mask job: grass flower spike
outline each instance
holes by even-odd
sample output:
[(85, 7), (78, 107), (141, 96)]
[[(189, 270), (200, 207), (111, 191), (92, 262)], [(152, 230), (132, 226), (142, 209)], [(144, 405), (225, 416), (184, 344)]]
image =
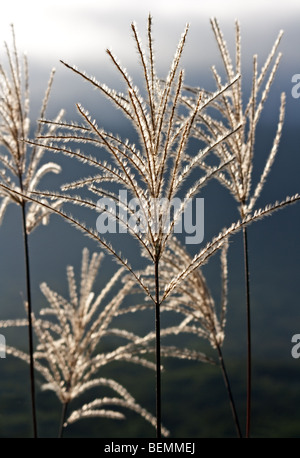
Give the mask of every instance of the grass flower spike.
[[(46, 150), (42, 147), (29, 147), (25, 141), (30, 135), (30, 111), (28, 64), (26, 56), (24, 58), (24, 67), (22, 69), (16, 46), (14, 31), (12, 28), (13, 36), (12, 52), (5, 43), (9, 70), (5, 70), (4, 64), (0, 64), (0, 182), (7, 187), (0, 190), (0, 224), (2, 221), (7, 207), (11, 202), (22, 206), (26, 203), (12, 191), (16, 190), (28, 194), (37, 189), (40, 180), (48, 173), (61, 173), (61, 167), (53, 162), (40, 163)], [(40, 223), (47, 224), (51, 210), (31, 202), (28, 206), (26, 214), (26, 231), (28, 235)], [(40, 116), (44, 117), (49, 98), (54, 75), (54, 71), (52, 71), (41, 109)], [(36, 136), (41, 135), (42, 125), (38, 124)], [(50, 126), (48, 133), (55, 131), (55, 126)], [(57, 119), (61, 118), (63, 111), (61, 111)], [(58, 208), (59, 203), (54, 204)]]

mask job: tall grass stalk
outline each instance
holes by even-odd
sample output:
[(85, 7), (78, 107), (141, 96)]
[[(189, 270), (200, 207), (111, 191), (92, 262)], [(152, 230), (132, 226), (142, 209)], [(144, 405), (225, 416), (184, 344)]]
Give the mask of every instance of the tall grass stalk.
[[(229, 156), (234, 156), (234, 160), (229, 164), (226, 171), (216, 176), (223, 185), (228, 188), (237, 203), (241, 219), (246, 218), (253, 210), (254, 206), (259, 198), (276, 156), (278, 149), (284, 121), (285, 105), (285, 93), (281, 94), (278, 124), (272, 147), (259, 180), (253, 192), (252, 175), (254, 160), (256, 129), (281, 59), (281, 53), (276, 54), (283, 34), (281, 30), (262, 68), (258, 72), (258, 55), (253, 55), (253, 72), (251, 93), (244, 109), (244, 103), (242, 89), (242, 78), (229, 88), (228, 93), (223, 93), (221, 97), (214, 102), (214, 107), (218, 115), (200, 114), (197, 120), (198, 124), (194, 131), (195, 138), (200, 138), (208, 144), (237, 122), (241, 123), (243, 127), (220, 145), (214, 151), (217, 157), (222, 161)], [(246, 438), (250, 437), (251, 411), (252, 369), (251, 328), (251, 315), (252, 311), (250, 297), (249, 262), (249, 256), (247, 227), (243, 226), (243, 246), (245, 273), (246, 317), (247, 351)], [(230, 81), (233, 75), (237, 73), (242, 75), (241, 60), (241, 36), (239, 22), (235, 22), (235, 66), (232, 62), (231, 56), (217, 20), (212, 18), (211, 24), (224, 66), (226, 78)], [(184, 100), (185, 104), (193, 110), (198, 89), (188, 88), (195, 96)], [(221, 87), (223, 80), (214, 66), (212, 71), (217, 87)], [(211, 168), (206, 164), (201, 162), (200, 166), (206, 170)]]
[[(31, 405), (32, 414), (33, 432), (33, 437), (37, 439), (37, 416), (35, 387), (34, 360), (33, 354), (34, 354), (33, 332), (32, 317), (32, 310), (31, 289), (30, 268), (29, 257), (28, 236), (26, 228), (26, 219), (25, 206), (26, 202), (21, 203), (22, 219), (23, 236), (24, 248), (25, 265), (26, 287), (27, 306), (28, 326), (28, 336), (29, 350), (30, 362), (29, 366), (30, 374)], [(22, 188), (22, 184), (20, 187)]]
[(70, 403), (66, 402), (64, 404), (63, 402), (62, 408), (60, 424), (58, 436), (58, 438), (63, 438), (64, 428), (65, 423), (66, 423), (67, 416), (68, 404)]
[(156, 423), (157, 438), (161, 438), (161, 368), (161, 348), (160, 350), (161, 343), (160, 320), (160, 301), (159, 278), (159, 260), (157, 257), (154, 261), (155, 269), (155, 323), (155, 330), (156, 336), (155, 340), (156, 344), (156, 413), (157, 425)]
[(250, 295), (249, 267), (248, 250), (248, 240), (247, 227), (243, 227), (243, 234), (244, 256), (245, 283), (246, 301), (247, 339), (247, 397), (246, 434), (246, 438), (250, 438), (251, 416), (251, 407), (252, 385), (252, 362), (251, 327), (251, 318)]
[[(0, 63), (0, 183), (7, 187), (0, 190), (0, 225), (3, 219), (7, 206), (11, 203), (17, 204), (20, 208), (21, 212), (25, 267), (26, 303), (26, 311), (28, 319), (28, 340), (30, 359), (30, 387), (32, 414), (33, 436), (37, 438), (37, 424), (35, 390), (35, 379), (33, 351), (32, 304), (31, 287), (30, 260), (28, 236), (40, 223), (47, 224), (50, 211), (34, 203), (30, 204), (22, 195), (32, 192), (43, 176), (48, 172), (59, 173), (61, 169), (57, 164), (51, 162), (39, 165), (45, 149), (36, 147), (32, 149), (25, 144), (24, 139), (28, 137), (30, 131), (29, 108), (29, 83), (27, 58), (24, 56), (23, 69), (21, 65), (16, 44), (14, 29), (12, 26), (12, 33), (13, 43), (11, 51), (5, 42), (6, 55), (8, 63), (8, 70), (5, 70), (4, 65)], [(50, 78), (43, 102), (40, 115), (44, 117), (54, 76), (54, 70)], [(42, 125), (38, 125), (36, 135), (41, 134)], [(20, 195), (14, 194), (14, 190), (20, 191)], [(56, 202), (54, 206), (58, 207), (60, 202)], [(52, 133), (56, 128), (50, 127)], [(57, 118), (58, 122), (62, 113)]]
[[(138, 241), (145, 256), (153, 267), (154, 291), (149, 289), (142, 279), (122, 256), (118, 254), (104, 239), (93, 232), (93, 238), (97, 238), (121, 264), (128, 269), (155, 305), (156, 353), (156, 366), (157, 372), (156, 385), (157, 437), (161, 437), (161, 378), (160, 355), (160, 306), (163, 300), (159, 290), (160, 260), (167, 245), (174, 226), (183, 213), (188, 202), (213, 175), (224, 167), (225, 163), (196, 179), (187, 191), (182, 194), (182, 206), (172, 218), (169, 227), (165, 231), (165, 209), (161, 202), (168, 201), (170, 205), (174, 197), (180, 195), (179, 191), (197, 165), (197, 158), (206, 156), (213, 146), (222, 141), (223, 135), (205, 150), (196, 152), (193, 161), (187, 161), (185, 154), (193, 123), (197, 114), (229, 87), (225, 86), (202, 103), (202, 94), (198, 93), (198, 100), (194, 111), (186, 116), (178, 127), (177, 113), (183, 88), (184, 70), (178, 70), (188, 31), (187, 25), (177, 47), (168, 75), (164, 82), (156, 75), (152, 34), (152, 19), (149, 15), (147, 32), (148, 54), (146, 57), (135, 23), (131, 25), (146, 88), (146, 97), (142, 96), (139, 90), (111, 50), (107, 50), (108, 55), (124, 82), (127, 92), (119, 93), (100, 83), (77, 68), (63, 62), (66, 67), (90, 83), (110, 100), (129, 118), (139, 135), (140, 143), (137, 147), (128, 140), (121, 140), (117, 135), (104, 131), (81, 105), (77, 104), (77, 109), (85, 125), (70, 123), (57, 123), (62, 130), (60, 134), (40, 136), (40, 145), (54, 152), (59, 152), (95, 167), (98, 171), (98, 175), (82, 179), (62, 187), (65, 192), (86, 186), (96, 197), (109, 197), (124, 212), (133, 213), (127, 203), (120, 202), (117, 194), (107, 190), (101, 186), (107, 182), (123, 186), (140, 205), (140, 222), (134, 227), (116, 211), (100, 205), (78, 196), (64, 194), (56, 197), (71, 203), (103, 211), (120, 224)], [(91, 144), (109, 152), (111, 162), (105, 162), (69, 148), (61, 146), (61, 142), (68, 143)], [(46, 124), (54, 125), (51, 121), (42, 120)], [(232, 132), (227, 131), (225, 138)]]
[(243, 437), (241, 428), (239, 418), (236, 407), (232, 390), (230, 381), (226, 367), (221, 346), (218, 343), (216, 346), (218, 352), (220, 364), (221, 369), (224, 382), (227, 392), (231, 409), (238, 439)]

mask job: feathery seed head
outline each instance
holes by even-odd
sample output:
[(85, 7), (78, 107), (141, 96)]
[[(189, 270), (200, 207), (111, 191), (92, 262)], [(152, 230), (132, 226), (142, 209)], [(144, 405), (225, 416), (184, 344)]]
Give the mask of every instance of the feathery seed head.
[[(12, 50), (5, 44), (8, 67), (6, 71), (4, 65), (0, 65), (0, 163), (3, 168), (0, 174), (0, 184), (5, 185), (8, 190), (0, 189), (0, 224), (7, 207), (11, 201), (24, 206), (24, 199), (14, 197), (13, 191), (18, 190), (25, 194), (29, 193), (34, 190), (43, 176), (49, 172), (60, 173), (60, 167), (52, 162), (40, 165), (45, 149), (42, 145), (29, 148), (25, 141), (30, 133), (28, 63), (25, 55), (22, 68), (16, 45), (14, 30), (12, 26), (13, 43)], [(46, 223), (50, 214), (49, 210), (38, 205), (31, 204), (28, 209), (26, 225), (28, 233), (34, 229), (41, 222)], [(41, 117), (43, 117), (47, 106), (54, 75), (54, 69), (50, 76), (41, 110)], [(52, 124), (46, 133), (50, 134), (54, 132), (55, 128)], [(63, 112), (59, 113), (57, 121), (61, 118)], [(37, 135), (41, 133), (39, 125)]]
[[(261, 192), (277, 153), (284, 120), (284, 94), (281, 98), (280, 112), (277, 130), (269, 156), (256, 188), (252, 192), (252, 175), (256, 129), (262, 111), (267, 98), (281, 58), (281, 52), (276, 55), (283, 31), (281, 30), (260, 72), (257, 67), (257, 53), (253, 57), (253, 67), (252, 90), (246, 107), (243, 108), (242, 78), (240, 78), (225, 91), (212, 106), (219, 112), (216, 118), (206, 113), (198, 118), (194, 128), (193, 135), (204, 140), (209, 146), (220, 134), (224, 135), (228, 127), (233, 129), (238, 122), (242, 127), (234, 133), (214, 150), (215, 155), (223, 162), (230, 154), (235, 158), (227, 167), (226, 173), (215, 175), (218, 180), (230, 190), (239, 205), (240, 214), (242, 218), (250, 213)], [(220, 52), (229, 84), (233, 79), (235, 74), (241, 74), (241, 62), (240, 27), (236, 21), (236, 64), (234, 68), (228, 48), (217, 20), (213, 17), (211, 24)], [(221, 89), (221, 78), (214, 66), (212, 70), (218, 89)], [(186, 103), (192, 108), (196, 102), (196, 97), (194, 96)], [(198, 164), (205, 170), (207, 166), (204, 162)], [(188, 87), (191, 92), (196, 91)]]
[[(41, 283), (41, 290), (50, 305), (39, 312), (43, 318), (33, 318), (33, 323), (38, 341), (37, 348), (34, 354), (36, 369), (46, 381), (42, 388), (53, 390), (63, 404), (69, 403), (83, 393), (93, 387), (105, 386), (111, 388), (119, 397), (98, 399), (72, 412), (66, 424), (72, 423), (82, 418), (100, 416), (107, 417), (124, 418), (123, 414), (109, 410), (97, 410), (96, 406), (107, 404), (129, 408), (142, 416), (154, 426), (156, 420), (147, 410), (143, 409), (127, 391), (118, 383), (110, 379), (98, 377), (97, 373), (101, 367), (113, 361), (127, 361), (153, 368), (153, 364), (139, 355), (139, 345), (135, 344), (142, 339), (121, 329), (110, 328), (112, 320), (118, 315), (120, 306), (133, 285), (131, 278), (118, 289), (117, 286), (124, 273), (124, 268), (120, 268), (112, 277), (99, 294), (94, 293), (93, 288), (103, 257), (103, 253), (94, 253), (90, 258), (89, 251), (85, 248), (82, 254), (81, 273), (80, 284), (76, 283), (74, 269), (71, 265), (67, 267), (69, 298), (65, 298), (51, 289), (46, 283)], [(99, 346), (103, 338), (111, 334), (127, 339), (129, 343), (101, 353)], [(27, 326), (27, 320), (9, 320), (0, 323), (0, 327), (17, 326)], [(29, 362), (29, 356), (9, 346), (6, 352)], [(168, 431), (163, 427), (163, 435), (169, 435)], [(114, 292), (113, 299), (107, 299)]]

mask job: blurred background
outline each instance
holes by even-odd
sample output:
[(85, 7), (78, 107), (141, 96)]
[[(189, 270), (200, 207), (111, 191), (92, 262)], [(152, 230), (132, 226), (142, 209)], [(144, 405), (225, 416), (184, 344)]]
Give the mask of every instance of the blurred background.
[[(123, 91), (122, 81), (105, 51), (108, 47), (116, 54), (136, 83), (140, 84), (142, 74), (130, 26), (132, 20), (137, 23), (142, 41), (146, 44), (147, 18), (151, 12), (158, 76), (165, 77), (186, 23), (191, 24), (181, 64), (185, 69), (185, 84), (215, 90), (210, 66), (215, 65), (222, 75), (222, 63), (209, 21), (212, 16), (217, 18), (230, 49), (234, 52), (234, 22), (237, 18), (241, 24), (243, 81), (245, 100), (251, 91), (252, 55), (258, 53), (258, 66), (262, 66), (280, 30), (285, 32), (279, 48), (283, 56), (259, 125), (256, 141), (254, 180), (259, 177), (271, 147), (279, 115), (280, 93), (284, 91), (287, 97), (285, 125), (277, 157), (257, 205), (263, 206), (299, 192), (300, 152), (300, 100), (292, 97), (292, 76), (300, 72), (300, 5), (298, 1), (273, 2), (265, 0), (247, 2), (214, 0), (198, 2), (194, 0), (133, 1), (65, 0), (47, 2), (11, 0), (1, 7), (0, 24), (0, 43), (12, 44), (10, 24), (14, 25), (18, 50), (28, 55), (31, 99), (31, 118), (33, 133), (51, 68), (57, 68), (47, 115), (51, 120), (62, 107), (66, 110), (65, 120), (78, 121), (75, 104), (79, 102), (96, 118), (98, 125), (124, 137), (135, 138), (131, 127), (118, 111), (86, 82), (62, 65), (60, 59), (77, 66), (111, 88)], [(291, 356), (291, 337), (300, 331), (299, 298), (300, 294), (299, 258), (300, 209), (297, 203), (249, 227), (249, 237), (253, 340), (253, 437), (300, 437), (300, 413), (297, 407), (300, 401), (300, 362)], [(165, 361), (166, 370), (163, 376), (163, 418), (173, 437), (232, 437), (235, 433), (219, 368), (188, 362)], [(52, 216), (49, 226), (37, 228), (30, 237), (33, 294), (35, 311), (46, 304), (38, 285), (43, 281), (62, 294), (67, 294), (65, 268), (72, 263), (79, 274), (82, 247), (88, 246), (91, 251), (100, 249), (95, 244), (56, 216)], [(242, 421), (245, 414), (245, 353), (246, 349), (242, 249), (242, 239), (240, 233), (231, 239), (229, 255), (229, 304), (224, 353)], [(0, 231), (0, 319), (24, 317), (24, 263), (19, 208), (10, 205)], [(0, 437), (25, 437), (30, 434), (30, 406), (27, 386), (28, 366), (10, 357), (0, 360)], [(124, 422), (97, 419), (81, 421), (68, 429), (66, 437), (153, 437), (154, 430), (133, 414)], [(202, 192), (205, 202), (205, 237), (202, 246), (222, 229), (239, 218), (232, 197), (217, 184), (212, 181)], [(104, 373), (124, 384), (138, 401), (154, 413), (154, 373), (128, 365), (106, 367)], [(60, 406), (53, 395), (39, 392), (40, 435), (55, 438), (59, 424)], [(41, 189), (56, 189), (62, 184), (82, 176), (82, 166), (75, 161), (56, 156), (56, 160), (64, 167), (61, 175), (44, 179), (40, 185)], [(217, 302), (220, 296), (219, 256), (217, 254), (204, 268), (211, 291)], [(111, 236), (111, 243), (130, 257), (131, 264), (138, 266), (139, 260), (126, 237)], [(7, 344), (26, 349), (26, 333), (5, 332)], [(107, 255), (99, 281), (99, 289), (108, 280), (117, 266)], [(124, 322), (142, 334), (150, 322), (137, 314), (132, 323)], [(191, 339), (187, 344), (198, 349), (207, 349), (202, 342)], [(0, 48), (0, 64), (6, 65), (5, 49), (3, 44)], [(192, 253), (198, 251), (200, 246), (188, 246)], [(97, 224), (92, 214), (89, 225)], [(53, 154), (47, 153), (46, 158), (53, 160)]]

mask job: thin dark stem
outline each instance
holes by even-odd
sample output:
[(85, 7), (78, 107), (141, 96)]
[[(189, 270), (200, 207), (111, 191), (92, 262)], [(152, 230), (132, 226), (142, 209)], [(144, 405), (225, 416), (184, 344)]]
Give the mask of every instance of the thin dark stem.
[(61, 416), (61, 420), (60, 425), (58, 438), (62, 438), (63, 436), (64, 426), (66, 418), (67, 411), (68, 405), (70, 403), (66, 402), (63, 404)]
[(251, 326), (250, 293), (249, 271), (248, 250), (248, 245), (247, 228), (245, 225), (243, 228), (244, 258), (245, 270), (246, 303), (247, 330), (247, 400), (246, 423), (246, 438), (250, 438), (251, 409), (251, 399), (252, 369), (251, 334)]
[(156, 343), (156, 418), (157, 424), (156, 428), (157, 434), (157, 438), (161, 438), (161, 361), (160, 338), (160, 311), (159, 288), (159, 260), (157, 256), (155, 259), (155, 321)]
[(230, 383), (226, 368), (221, 347), (217, 343), (217, 349), (219, 357), (220, 364), (224, 381), (227, 390), (231, 408), (234, 421), (237, 432), (238, 437), (242, 439), (242, 434), (236, 409)]
[(32, 313), (31, 288), (30, 274), (29, 255), (28, 240), (28, 236), (26, 228), (26, 221), (25, 202), (21, 203), (22, 217), (23, 236), (24, 244), (25, 267), (26, 275), (26, 280), (27, 302), (28, 326), (29, 351), (30, 363), (30, 376), (31, 398), (33, 429), (34, 438), (37, 438), (37, 422), (36, 413), (35, 390), (34, 363), (34, 359), (33, 355), (34, 351), (33, 344), (33, 336)]

